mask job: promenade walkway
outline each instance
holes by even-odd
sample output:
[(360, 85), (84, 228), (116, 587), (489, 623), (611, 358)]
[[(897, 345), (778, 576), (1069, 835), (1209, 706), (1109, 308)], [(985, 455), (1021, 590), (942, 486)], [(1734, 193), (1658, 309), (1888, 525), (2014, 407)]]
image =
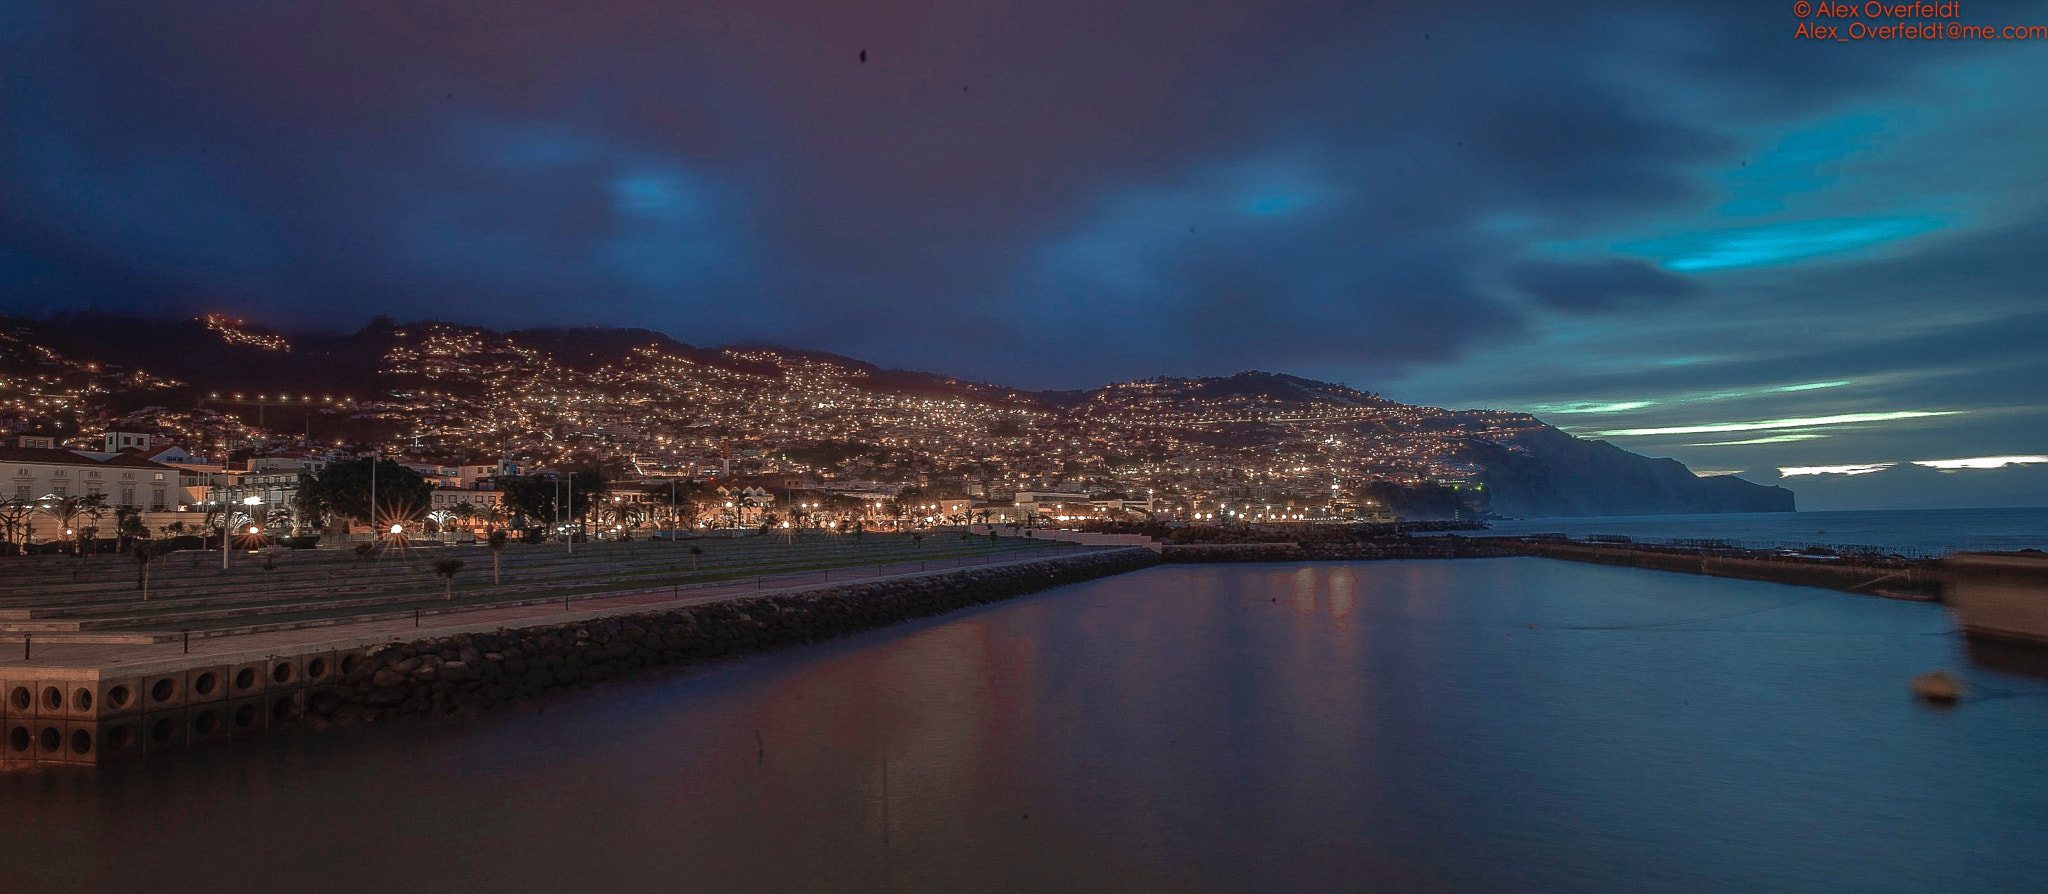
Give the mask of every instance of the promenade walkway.
[[(119, 625), (83, 631), (15, 634), (0, 646), (0, 668), (96, 669), (143, 672), (211, 657), (224, 662), (495, 629), (653, 611), (758, 595), (801, 592), (847, 583), (942, 573), (960, 568), (1007, 564), (1088, 550), (1072, 544), (1004, 539), (917, 543), (905, 538), (874, 536), (867, 542), (708, 541), (698, 547), (721, 558), (715, 565), (699, 554), (697, 570), (688, 569), (689, 542), (582, 547), (573, 559), (558, 545), (517, 556), (518, 579), (509, 555), (503, 584), (472, 583), (449, 601), (430, 583), (422, 589), (417, 568), (388, 574), (398, 592), (365, 594), (368, 605), (328, 606), (299, 586), (259, 586), (261, 571), (207, 593), (187, 592), (177, 609), (152, 608), (157, 614), (135, 614), (136, 596), (81, 579), (69, 603), (24, 595), (18, 578), (0, 590), (0, 611), (26, 612), (30, 606), (58, 613), (31, 620), (55, 623), (97, 618), (115, 618)], [(300, 557), (299, 584), (316, 574), (332, 582), (376, 577), (337, 556)], [(244, 612), (214, 626), (194, 629), (148, 624), (225, 610)], [(288, 595), (248, 604), (236, 601), (281, 589)], [(471, 572), (488, 581), (488, 554), (480, 572)], [(480, 549), (463, 555), (474, 562)], [(104, 616), (78, 613), (109, 610)]]

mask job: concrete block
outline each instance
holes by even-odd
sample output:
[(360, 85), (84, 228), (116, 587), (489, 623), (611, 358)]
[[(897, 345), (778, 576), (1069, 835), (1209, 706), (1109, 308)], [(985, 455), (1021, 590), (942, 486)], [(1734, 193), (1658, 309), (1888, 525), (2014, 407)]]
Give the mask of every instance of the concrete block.
[(261, 731), (269, 727), (269, 707), (264, 696), (229, 700), (227, 708), (230, 728), (232, 735), (242, 735)]
[(304, 716), (309, 696), (308, 691), (303, 689), (283, 691), (274, 691), (268, 694), (267, 714), (270, 725), (274, 727), (297, 723)]
[[(0, 678), (0, 721), (4, 721), (11, 715), (28, 710), (26, 706), (27, 702), (32, 700), (32, 696), (25, 691), (21, 685), (10, 679)], [(19, 709), (14, 706), (18, 695), (25, 697), (24, 707)]]
[(30, 722), (30, 728), (34, 735), (34, 760), (45, 762), (64, 760), (68, 728), (68, 722), (58, 719), (38, 718)]
[(111, 763), (138, 757), (144, 753), (146, 732), (143, 715), (131, 715), (115, 719), (96, 722), (97, 759), (99, 763)]
[(228, 676), (229, 683), (228, 696), (232, 698), (247, 697), (260, 694), (265, 691), (270, 662), (263, 660), (258, 661), (239, 663), (231, 666)]
[(309, 653), (301, 657), (300, 667), (301, 671), (300, 679), (303, 685), (310, 686), (326, 685), (335, 682), (338, 676), (337, 663), (337, 653), (330, 651)]
[(45, 679), (31, 684), (35, 693), (34, 706), (35, 715), (38, 719), (49, 720), (61, 720), (71, 717), (69, 708), (72, 698), (73, 681)]
[(100, 744), (98, 725), (92, 722), (72, 720), (64, 724), (63, 740), (60, 761), (68, 763), (94, 764), (99, 762), (99, 748)]
[(266, 690), (296, 688), (303, 685), (304, 668), (302, 658), (298, 656), (277, 656), (269, 659), (265, 677)]
[(91, 713), (79, 715), (79, 719), (105, 720), (136, 715), (142, 712), (144, 699), (143, 678), (137, 677), (100, 678), (93, 686), (95, 697)]
[(189, 687), (188, 674), (182, 671), (165, 674), (154, 674), (143, 678), (141, 691), (142, 711), (146, 712), (183, 708), (187, 702), (187, 691)]
[(222, 665), (214, 665), (194, 668), (186, 672), (185, 705), (190, 706), (222, 701), (229, 696), (228, 685), (229, 667)]
[(185, 739), (188, 746), (225, 739), (232, 733), (228, 702), (191, 706), (186, 712)]
[(64, 716), (74, 720), (91, 721), (136, 713), (140, 710), (138, 696), (141, 678), (121, 678), (117, 679), (83, 679), (70, 681), (62, 687), (66, 690)]
[(35, 730), (33, 726), (34, 719), (30, 717), (14, 719), (0, 725), (0, 758), (9, 761), (32, 761), (35, 757)]
[(334, 653), (334, 670), (337, 682), (348, 682), (352, 676), (373, 666), (365, 648), (358, 648), (356, 649), (340, 650)]
[(142, 720), (143, 748), (146, 753), (153, 753), (180, 748), (186, 744), (187, 709), (144, 714)]

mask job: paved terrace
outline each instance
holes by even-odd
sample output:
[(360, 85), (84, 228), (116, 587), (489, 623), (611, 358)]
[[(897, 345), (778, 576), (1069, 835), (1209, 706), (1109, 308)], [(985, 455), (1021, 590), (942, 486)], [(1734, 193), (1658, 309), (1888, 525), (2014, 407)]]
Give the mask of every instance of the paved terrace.
[[(578, 545), (572, 557), (564, 544), (507, 546), (494, 584), (489, 550), (483, 546), (414, 547), (365, 563), (343, 549), (292, 551), (266, 573), (255, 555), (236, 553), (223, 573), (219, 553), (174, 553), (153, 563), (148, 601), (137, 587), (137, 562), (127, 556), (15, 558), (0, 563), (0, 668), (125, 669), (280, 654), (650, 611), (778, 592), (798, 592), (844, 582), (908, 576), (1085, 551), (1087, 547), (1028, 539), (929, 535), (920, 545), (906, 535), (868, 535), (863, 539), (826, 535)], [(465, 560), (449, 599), (432, 565), (443, 557)]]

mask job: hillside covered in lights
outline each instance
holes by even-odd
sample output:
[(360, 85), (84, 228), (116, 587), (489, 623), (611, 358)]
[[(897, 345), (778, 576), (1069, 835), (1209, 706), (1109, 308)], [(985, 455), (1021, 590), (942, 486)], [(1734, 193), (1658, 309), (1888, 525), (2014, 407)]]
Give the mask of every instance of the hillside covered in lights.
[(1418, 516), (1475, 513), (1522, 516), (1791, 510), (1792, 493), (1728, 477), (1698, 478), (1676, 461), (1645, 458), (1602, 442), (1576, 439), (1525, 413), (1412, 406), (1345, 386), (1260, 371), (1225, 377), (1149, 379), (1075, 392), (1033, 392), (919, 372), (889, 370), (831, 354), (762, 346), (696, 347), (650, 330), (550, 329), (503, 332), (453, 323), (377, 321), (351, 334), (282, 334), (219, 315), (172, 321), (83, 314), (0, 325), (0, 426), (53, 432), (74, 446), (91, 446), (108, 427), (148, 430), (207, 455), (371, 447), (448, 460), (513, 457), (537, 466), (582, 461), (641, 476), (773, 474), (903, 483), (946, 492), (1058, 488), (1153, 494), (1170, 505), (1265, 498), (1304, 506), (1392, 493)]

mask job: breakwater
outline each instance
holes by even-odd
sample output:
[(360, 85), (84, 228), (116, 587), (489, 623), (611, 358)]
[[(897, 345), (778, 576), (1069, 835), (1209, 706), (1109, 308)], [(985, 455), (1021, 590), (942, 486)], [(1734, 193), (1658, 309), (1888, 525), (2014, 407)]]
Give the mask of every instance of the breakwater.
[(108, 763), (302, 724), (320, 726), (475, 711), (553, 691), (617, 678), (652, 667), (683, 665), (810, 642), (1154, 565), (1160, 560), (1150, 549), (1128, 548), (916, 574), (602, 614), (529, 626), (456, 626), (416, 639), (376, 643), (354, 638), (281, 642), (255, 634), (243, 649), (99, 663), (0, 667), (0, 763)]
[(1411, 538), (1398, 536), (1345, 542), (1192, 544), (1166, 544), (1160, 550), (1164, 561), (1179, 563), (1242, 562), (1356, 561), (1415, 559), (1488, 558), (1526, 555), (1525, 551), (1491, 538), (1467, 538), (1455, 536)]
[(829, 639), (864, 630), (1147, 567), (1160, 561), (1150, 550), (1134, 548), (996, 567), (832, 587), (809, 592), (740, 599), (651, 613), (491, 632), (468, 633), (372, 648), (364, 661), (332, 688), (311, 696), (306, 714), (315, 724), (374, 722), (411, 716), (467, 713), (659, 667), (680, 666)]
[(1936, 562), (1923, 560), (1862, 557), (1786, 555), (1771, 551), (1735, 549), (1708, 549), (1584, 543), (1547, 538), (1496, 538), (1494, 542), (1519, 554), (1573, 561), (1801, 585), (1917, 601), (1940, 601), (1943, 577)]

